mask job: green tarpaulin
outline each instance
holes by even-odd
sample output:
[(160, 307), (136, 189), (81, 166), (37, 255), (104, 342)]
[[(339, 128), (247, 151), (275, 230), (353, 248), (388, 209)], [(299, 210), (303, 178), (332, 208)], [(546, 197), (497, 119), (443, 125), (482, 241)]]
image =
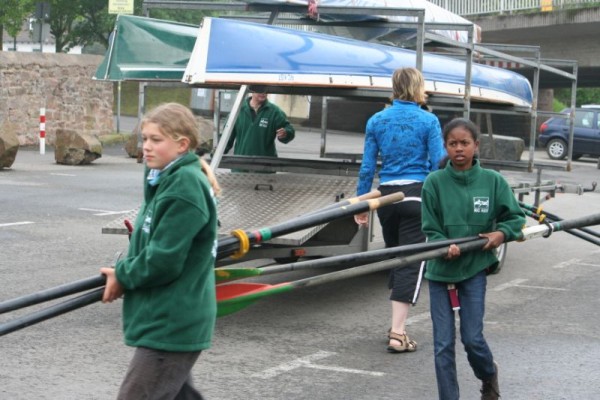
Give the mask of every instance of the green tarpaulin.
[(110, 42), (110, 46), (103, 61), (96, 71), (94, 79), (115, 81), (124, 80), (142, 80), (181, 81), (195, 43), (199, 27), (175, 22), (127, 15), (119, 15)]

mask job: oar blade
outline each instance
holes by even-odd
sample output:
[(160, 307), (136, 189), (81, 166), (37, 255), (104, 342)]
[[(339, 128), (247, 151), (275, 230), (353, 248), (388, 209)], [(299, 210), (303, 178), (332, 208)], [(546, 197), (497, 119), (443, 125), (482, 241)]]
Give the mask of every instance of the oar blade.
[(231, 284), (221, 284), (216, 286), (217, 300), (217, 316), (220, 317), (234, 313), (254, 303), (260, 299), (269, 295), (280, 293), (292, 290), (294, 288), (288, 283), (282, 283), (274, 285), (255, 283), (233, 283)]

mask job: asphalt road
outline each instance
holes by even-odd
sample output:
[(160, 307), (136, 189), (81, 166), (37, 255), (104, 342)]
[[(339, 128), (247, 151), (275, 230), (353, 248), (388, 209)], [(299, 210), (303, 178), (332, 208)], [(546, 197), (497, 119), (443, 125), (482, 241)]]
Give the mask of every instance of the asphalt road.
[[(266, 298), (241, 311), (218, 320), (213, 347), (203, 354), (193, 371), (196, 383), (208, 400), (252, 399), (371, 400), (436, 398), (428, 293), (425, 285), (418, 305), (411, 310), (408, 331), (419, 344), (419, 351), (409, 354), (387, 354), (385, 348), (390, 315), (385, 272), (298, 290)], [(600, 385), (596, 376), (600, 368), (600, 323), (598, 319), (600, 276), (600, 248), (561, 231), (548, 238), (510, 244), (504, 270), (489, 278), (485, 334), (500, 366), (500, 384), (504, 399), (600, 399)], [(107, 148), (102, 158), (87, 166), (63, 166), (55, 164), (51, 149), (43, 156), (34, 149), (21, 149), (11, 170), (0, 170), (0, 301), (97, 274), (100, 266), (110, 264), (116, 252), (126, 249), (126, 236), (101, 234), (102, 227), (137, 207), (141, 199), (142, 168), (119, 147)], [(0, 399), (101, 400), (114, 398), (133, 350), (123, 344), (120, 322), (120, 302), (107, 305), (98, 303), (0, 338)], [(566, 219), (600, 212), (600, 192), (561, 195), (544, 203), (546, 209)], [(573, 172), (546, 172), (542, 178), (588, 186), (600, 176), (594, 159), (574, 163)], [(459, 343), (457, 350), (462, 399), (479, 399), (479, 384), (472, 374)], [(331, 137), (332, 151), (355, 150), (362, 140), (359, 135)], [(307, 133), (295, 143), (299, 152), (319, 149), (318, 135)], [(267, 276), (256, 280), (267, 283), (293, 280), (313, 273), (306, 271)], [(508, 179), (535, 181), (535, 174), (507, 172)], [(25, 314), (25, 310), (0, 316), (0, 322)], [(292, 144), (283, 151), (294, 152)]]

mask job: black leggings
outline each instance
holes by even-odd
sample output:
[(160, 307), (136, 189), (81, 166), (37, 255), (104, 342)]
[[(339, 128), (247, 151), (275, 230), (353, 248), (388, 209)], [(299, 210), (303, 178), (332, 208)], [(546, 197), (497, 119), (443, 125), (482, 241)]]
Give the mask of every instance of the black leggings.
[[(397, 192), (403, 192), (406, 198), (401, 202), (381, 208), (377, 211), (381, 226), (386, 248), (425, 242), (425, 237), (421, 229), (421, 196), (422, 182), (405, 185), (383, 185), (378, 188), (382, 195), (386, 195)], [(395, 268), (390, 271), (388, 286), (391, 290), (390, 300), (414, 304), (417, 300), (423, 273), (422, 263), (418, 262), (399, 268)]]

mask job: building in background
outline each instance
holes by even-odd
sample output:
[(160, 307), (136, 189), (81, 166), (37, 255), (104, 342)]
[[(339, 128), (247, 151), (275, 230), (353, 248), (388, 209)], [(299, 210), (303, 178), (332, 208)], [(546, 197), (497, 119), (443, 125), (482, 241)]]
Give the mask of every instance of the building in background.
[[(43, 24), (43, 29), (41, 33), (39, 21), (32, 17), (24, 21), (22, 29), (16, 38), (11, 37), (5, 30), (3, 33), (2, 51), (34, 52), (55, 53), (55, 41), (53, 36), (50, 32), (50, 26), (47, 24)], [(82, 46), (76, 46), (67, 53), (72, 54), (82, 54)]]

